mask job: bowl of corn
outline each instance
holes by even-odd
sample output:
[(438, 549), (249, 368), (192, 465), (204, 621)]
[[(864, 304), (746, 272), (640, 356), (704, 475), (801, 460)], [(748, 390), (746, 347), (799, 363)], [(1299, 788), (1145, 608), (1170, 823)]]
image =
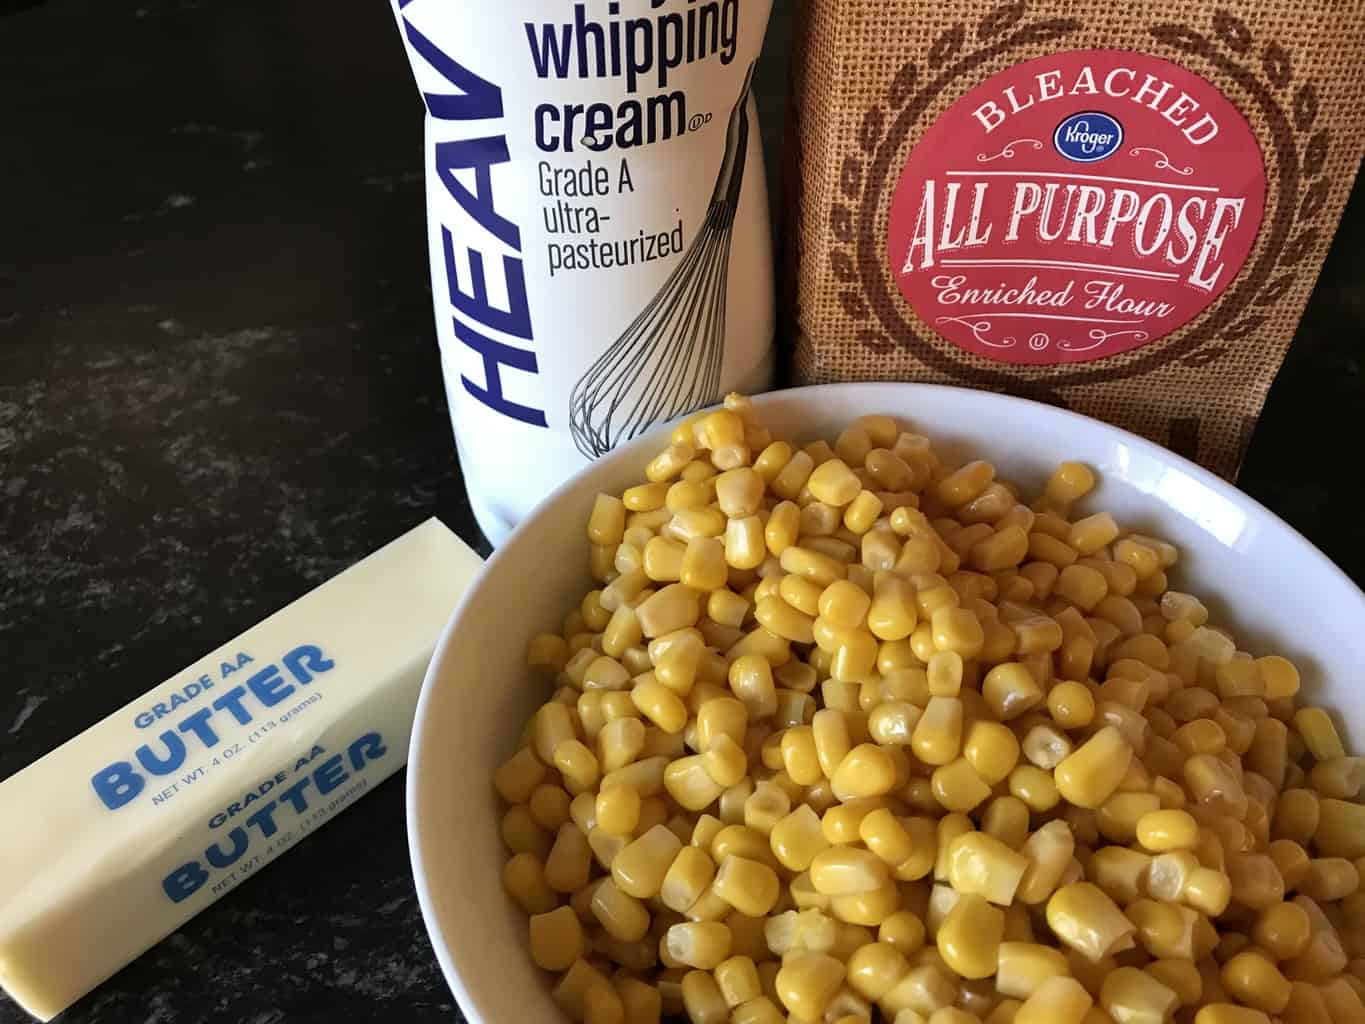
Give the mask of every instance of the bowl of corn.
[(1365, 596), (1300, 535), (1233, 487), (1153, 444), (1084, 417), (1014, 398), (926, 385), (853, 383), (740, 397), (607, 455), (550, 496), (495, 554), (451, 620), (425, 681), (413, 736), (408, 781), (409, 837), (417, 890), (437, 960), (470, 1021), (744, 1024), (1252, 1024), (1365, 1021), (1365, 761), (1348, 753), (1365, 720), (1353, 688), (1365, 656)]

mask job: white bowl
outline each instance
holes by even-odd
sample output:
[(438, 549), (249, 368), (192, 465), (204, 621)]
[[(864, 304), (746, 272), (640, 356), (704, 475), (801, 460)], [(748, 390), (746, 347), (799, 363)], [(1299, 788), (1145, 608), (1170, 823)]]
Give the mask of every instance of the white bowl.
[[(498, 828), (501, 813), (490, 776), (513, 749), (529, 714), (550, 694), (524, 667), (526, 642), (539, 631), (557, 631), (567, 610), (589, 587), (584, 525), (595, 495), (638, 483), (666, 433), (658, 431), (596, 462), (550, 495), (495, 553), (452, 617), (426, 676), (412, 737), (407, 790), (409, 841), (417, 891), (433, 947), (449, 985), (470, 1022), (548, 1024), (562, 1020), (550, 999), (547, 978), (528, 959), (526, 917), (500, 889), (500, 871), (505, 859)], [(1293, 529), (1234, 487), (1150, 442), (1085, 417), (1031, 402), (989, 393), (925, 385), (887, 383), (831, 385), (772, 393), (755, 400), (778, 437), (831, 438), (855, 415), (887, 412), (932, 438), (940, 451), (980, 454), (1025, 486), (1040, 485), (1058, 461), (1075, 458), (1096, 468), (1102, 483), (1088, 505), (1113, 512), (1121, 524), (1171, 540), (1183, 554), (1172, 584), (1203, 596), (1220, 623), (1255, 653), (1283, 653), (1300, 667), (1308, 694), (1338, 709), (1348, 732), (1365, 736), (1365, 710), (1350, 691), (1365, 660), (1365, 596), (1340, 570)]]

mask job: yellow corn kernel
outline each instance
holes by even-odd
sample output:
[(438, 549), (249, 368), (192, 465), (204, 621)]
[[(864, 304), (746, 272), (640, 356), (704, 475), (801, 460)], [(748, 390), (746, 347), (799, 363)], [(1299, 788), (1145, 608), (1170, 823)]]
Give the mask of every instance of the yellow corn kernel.
[(681, 733), (688, 720), (688, 711), (686, 706), (678, 695), (668, 687), (656, 680), (637, 683), (630, 693), (631, 699), (636, 708), (648, 719), (664, 731), (670, 733)]
[(777, 595), (783, 600), (804, 614), (812, 617), (819, 615), (819, 600), (824, 588), (803, 577), (795, 575), (784, 575), (778, 583)]
[(501, 765), (494, 773), (494, 784), (500, 796), (509, 803), (518, 804), (527, 801), (536, 787), (540, 785), (546, 774), (545, 763), (538, 759), (531, 747), (524, 747)]
[(1061, 730), (1049, 724), (1040, 723), (1030, 728), (1026, 734), (1021, 745), (1022, 752), (1029, 762), (1045, 771), (1051, 771), (1074, 751), (1073, 743)]
[(736, 745), (742, 745), (745, 739), (749, 714), (745, 704), (736, 698), (727, 696), (707, 700), (698, 707), (696, 714), (696, 748), (704, 753), (710, 750), (719, 738), (724, 737)]
[(851, 749), (851, 744), (846, 720), (842, 711), (831, 709), (823, 709), (816, 712), (811, 723), (812, 735), (821, 769), (826, 778), (832, 778), (839, 764)]
[(1059, 977), (1069, 977), (1070, 973), (1066, 957), (1059, 951), (1043, 945), (1029, 942), (1002, 942), (999, 947), (996, 988), (999, 993), (1020, 999), (1028, 999), (1049, 979)]
[(764, 537), (767, 550), (775, 557), (779, 556), (795, 543), (800, 533), (800, 507), (790, 501), (783, 501), (773, 508), (764, 527)]
[(841, 761), (830, 781), (835, 795), (841, 801), (864, 797), (878, 796), (889, 792), (895, 787), (896, 773), (895, 763), (887, 751), (875, 745), (864, 743), (852, 748)]
[(1200, 917), (1195, 911), (1187, 907), (1139, 898), (1128, 905), (1126, 914), (1136, 929), (1136, 938), (1153, 958), (1195, 959), (1195, 926)]
[(657, 1024), (662, 1014), (662, 997), (660, 991), (652, 985), (618, 973), (612, 980), (622, 1004), (625, 1016), (625, 1024)]
[(1278, 960), (1288, 960), (1301, 955), (1308, 945), (1311, 938), (1311, 920), (1302, 906), (1291, 902), (1281, 902), (1265, 908), (1258, 913), (1251, 935), (1257, 945)]
[(574, 795), (596, 787), (600, 776), (600, 771), (596, 757), (583, 743), (575, 739), (562, 741), (555, 749), (552, 762), (562, 775), (568, 791)]
[(1281, 699), (1295, 696), (1300, 690), (1300, 677), (1297, 668), (1285, 658), (1273, 655), (1260, 658), (1255, 661), (1264, 685), (1264, 696), (1268, 699)]
[(786, 466), (793, 456), (793, 447), (785, 441), (774, 441), (765, 447), (754, 460), (753, 469), (767, 484), (771, 485), (781, 471)]
[(885, 800), (880, 796), (851, 800), (831, 807), (822, 814), (822, 832), (828, 842), (837, 845), (844, 845), (860, 842), (860, 823), (866, 815), (879, 808), (885, 806)]
[(770, 912), (780, 896), (780, 885), (777, 874), (768, 864), (731, 854), (722, 860), (712, 885), (714, 892), (729, 905), (741, 913), (751, 917), (763, 916)]
[(732, 692), (745, 706), (749, 721), (755, 721), (770, 717), (776, 713), (777, 707), (776, 687), (773, 680), (771, 664), (767, 658), (756, 654), (747, 654), (735, 659), (728, 670), (728, 679)]
[(1224, 989), (1241, 1003), (1272, 1015), (1281, 1013), (1289, 1002), (1290, 992), (1290, 983), (1264, 954), (1254, 950), (1248, 950), (1234, 956), (1224, 964), (1220, 975)]
[(611, 936), (625, 942), (640, 941), (648, 931), (651, 918), (646, 907), (636, 899), (622, 891), (610, 877), (596, 884), (590, 904), (591, 913)]
[(859, 824), (858, 835), (870, 851), (894, 868), (909, 859), (915, 852), (914, 841), (904, 825), (887, 808), (876, 808), (863, 817)]
[[(900, 1023), (906, 1011), (919, 1015), (919, 1020), (925, 1020), (940, 1009), (951, 1007), (961, 991), (956, 978), (939, 963), (929, 962), (913, 967), (878, 1003), (885, 1015)], [(914, 1024), (918, 1024), (914, 1017), (905, 1017)], [(931, 950), (925, 950), (921, 953), (936, 952)]]
[(1181, 896), (1182, 900), (1201, 912), (1211, 916), (1217, 916), (1226, 909), (1233, 895), (1233, 888), (1229, 876), (1220, 870), (1204, 866), (1191, 871)]
[(682, 977), (680, 992), (684, 1010), (689, 1020), (695, 1024), (725, 1024), (729, 1017), (729, 1009), (712, 974), (703, 970), (691, 970)]
[(1294, 715), (1294, 727), (1312, 755), (1318, 761), (1345, 756), (1345, 750), (1331, 717), (1322, 708), (1303, 708)]
[(1012, 1024), (1089, 1024), (1089, 1012), (1093, 1005), (1093, 999), (1083, 986), (1072, 977), (1058, 976), (1042, 981), (1032, 995), (1028, 997), (1015, 1013)]
[(1044, 495), (1048, 502), (1064, 507), (1068, 506), (1086, 495), (1095, 487), (1096, 479), (1092, 470), (1083, 463), (1068, 461), (1060, 463), (1046, 484)]
[(918, 613), (915, 591), (909, 583), (897, 575), (888, 574), (875, 579), (873, 599), (866, 613), (867, 626), (874, 636), (883, 641), (901, 640), (911, 635), (918, 623)]
[(817, 500), (834, 507), (841, 508), (852, 502), (863, 488), (858, 476), (841, 459), (831, 458), (818, 465), (809, 476), (806, 485)]
[(1007, 662), (991, 668), (982, 681), (981, 692), (994, 716), (1002, 721), (1012, 720), (1039, 704), (1044, 698), (1043, 690), (1026, 667), (1019, 662)]
[(837, 628), (843, 630), (851, 630), (862, 626), (871, 604), (871, 598), (858, 586), (846, 580), (837, 580), (824, 587), (818, 601), (818, 614)]
[(914, 731), (922, 716), (920, 709), (914, 705), (907, 702), (895, 701), (883, 701), (875, 706), (867, 719), (868, 734), (878, 745), (902, 747), (910, 745)]
[(670, 584), (657, 591), (638, 606), (636, 612), (645, 637), (654, 638), (695, 624), (700, 616), (700, 596), (697, 591), (680, 584)]
[(620, 850), (612, 860), (611, 867), (613, 881), (626, 894), (637, 899), (649, 899), (659, 895), (665, 876), (683, 845), (677, 836), (663, 824), (654, 826)]
[(713, 973), (718, 988), (727, 1005), (733, 1009), (743, 1004), (763, 997), (762, 988), (757, 968), (754, 961), (749, 956), (737, 955), (725, 960), (716, 966)]
[(778, 636), (795, 643), (810, 643), (813, 639), (812, 629), (814, 620), (809, 616), (805, 615), (778, 596), (770, 596), (757, 601), (755, 612), (758, 622), (767, 629)]
[(1077, 882), (1059, 888), (1047, 901), (1046, 916), (1050, 928), (1060, 941), (1095, 963), (1113, 951), (1135, 932), (1135, 926), (1100, 888), (1088, 882)]
[(846, 463), (853, 466), (861, 466), (874, 446), (869, 434), (864, 430), (856, 426), (850, 426), (840, 433), (835, 442), (834, 449), (835, 453)]
[(1109, 592), (1108, 584), (1104, 576), (1094, 568), (1077, 564), (1073, 564), (1061, 569), (1051, 593), (1089, 613)]
[(957, 697), (961, 689), (964, 672), (963, 658), (958, 652), (945, 650), (935, 652), (929, 661), (926, 670), (930, 695), (940, 697)]
[(768, 552), (765, 537), (765, 525), (759, 516), (750, 516), (729, 519), (725, 529), (723, 550), (724, 560), (729, 568), (743, 570), (756, 569), (763, 564)]
[(972, 979), (988, 978), (996, 972), (1004, 929), (1004, 913), (989, 903), (984, 897), (975, 893), (963, 893), (939, 926), (936, 938), (937, 949), (949, 968), (962, 977)]
[(505, 844), (512, 853), (529, 852), (543, 858), (551, 848), (548, 833), (536, 823), (526, 805), (518, 805), (509, 809), (501, 823), (500, 831)]
[(1301, 881), (1295, 887), (1318, 902), (1338, 901), (1360, 889), (1360, 876), (1355, 864), (1344, 858), (1316, 858), (1308, 862), (1306, 871)]
[(926, 932), (922, 919), (911, 910), (899, 910), (888, 917), (879, 925), (877, 935), (878, 942), (890, 945), (907, 957), (912, 955), (924, 948)]
[(1320, 854), (1326, 856), (1338, 856), (1353, 859), (1365, 855), (1365, 805), (1329, 798), (1319, 800), (1321, 812), (1320, 820), (1312, 838)]
[(729, 956), (732, 938), (730, 928), (718, 921), (690, 921), (671, 925), (663, 937), (663, 944), (673, 964), (704, 970), (714, 970)]
[(664, 906), (678, 913), (685, 913), (691, 908), (710, 886), (715, 874), (715, 866), (710, 856), (703, 850), (690, 844), (681, 848), (666, 872), (661, 883), (659, 897)]
[(968, 463), (948, 475), (938, 483), (935, 493), (939, 500), (948, 508), (955, 508), (966, 503), (979, 496), (995, 479), (995, 468), (990, 463), (978, 460)]
[(571, 907), (563, 906), (542, 914), (535, 914), (530, 917), (530, 948), (533, 961), (544, 970), (564, 971), (584, 955), (586, 947), (584, 934), (581, 922)]
[[(1142, 852), (1115, 845), (1107, 846), (1095, 851), (1086, 864), (1086, 876), (1117, 901), (1128, 904), (1143, 894), (1143, 881), (1150, 878), (1154, 858)], [(1148, 891), (1153, 887), (1149, 879)]]
[(638, 791), (627, 785), (602, 790), (596, 797), (595, 806), (595, 825), (610, 835), (619, 836), (627, 836), (634, 832), (640, 821), (641, 799)]
[(948, 861), (949, 871), (948, 880), (959, 893), (975, 893), (1000, 906), (1007, 906), (1011, 903), (1030, 864), (1030, 859), (985, 832), (969, 832), (955, 839), (949, 848)]
[(843, 515), (843, 525), (854, 534), (861, 535), (867, 533), (881, 515), (884, 507), (884, 500), (871, 490), (862, 490), (848, 506)]
[[(1146, 873), (1145, 889), (1147, 895), (1156, 900), (1170, 902), (1181, 900), (1192, 874), (1201, 868), (1198, 858), (1188, 850), (1173, 850), (1148, 858), (1142, 868)], [(1106, 852), (1097, 850), (1096, 857)]]
[(1031, 561), (1020, 567), (1019, 572), (1020, 576), (1027, 580), (1034, 588), (1034, 598), (1039, 601), (1043, 601), (1050, 597), (1054, 586), (1059, 574), (1058, 568), (1048, 563), (1039, 561)]
[(693, 755), (668, 762), (664, 772), (663, 785), (673, 799), (684, 808), (690, 811), (700, 811), (716, 800), (725, 789), (712, 778), (706, 768), (706, 763), (703, 755)]
[(915, 755), (926, 764), (939, 766), (948, 764), (958, 756), (962, 746), (963, 706), (960, 699), (951, 697), (931, 697), (913, 731), (911, 739), (911, 747)]
[[(895, 866), (894, 876), (900, 881), (912, 881), (924, 878), (934, 869), (939, 857), (939, 843), (937, 826), (933, 819), (922, 817), (898, 819), (910, 838), (912, 848), (910, 856)], [(938, 811), (938, 807), (934, 805), (933, 810)]]
[(903, 950), (883, 940), (863, 945), (853, 953), (847, 964), (847, 981), (850, 988), (864, 998), (874, 1002), (883, 998), (910, 970), (910, 965)]
[(816, 466), (815, 461), (807, 451), (796, 451), (769, 483), (769, 488), (779, 497), (788, 500), (796, 500), (806, 486)]
[(1117, 524), (1108, 512), (1092, 515), (1076, 521), (1071, 524), (1067, 539), (1070, 546), (1083, 555), (1091, 555), (1106, 547), (1118, 537), (1120, 531)]
[(778, 822), (790, 812), (792, 799), (788, 792), (774, 781), (766, 780), (755, 785), (753, 792), (745, 799), (743, 810), (744, 824), (750, 829), (767, 836)]
[(560, 826), (570, 819), (571, 798), (565, 790), (558, 786), (545, 784), (537, 787), (531, 794), (528, 804), (529, 813), (532, 819), (538, 826), (551, 832), (557, 831)]
[(1106, 976), (1100, 990), (1099, 1004), (1118, 1024), (1163, 1024), (1180, 1004), (1178, 994), (1152, 975), (1133, 967), (1120, 967)]
[(866, 630), (859, 629), (848, 631), (841, 636), (831, 664), (831, 674), (837, 681), (860, 682), (870, 677), (875, 670), (878, 647), (876, 639)]
[(935, 769), (930, 779), (935, 798), (947, 811), (963, 813), (973, 810), (991, 795), (991, 788), (976, 772), (965, 758), (959, 758)]
[(796, 952), (785, 960), (775, 979), (775, 987), (780, 1000), (794, 1018), (804, 1021), (816, 1021), (822, 1018), (827, 1007), (844, 981), (846, 972), (844, 963), (827, 954), (811, 952)]
[(781, 734), (780, 749), (783, 767), (794, 782), (801, 786), (809, 786), (823, 778), (812, 726), (803, 725), (787, 729)]
[(972, 611), (959, 607), (940, 607), (933, 612), (931, 618), (932, 637), (935, 650), (956, 652), (964, 658), (975, 658), (980, 652), (984, 644), (984, 633), (980, 620)]
[(782, 866), (793, 872), (802, 872), (809, 869), (815, 856), (831, 846), (824, 834), (821, 819), (808, 804), (801, 804), (772, 827), (769, 837), (772, 853)]
[(1048, 822), (1030, 835), (1019, 851), (1029, 861), (1018, 885), (1017, 896), (1023, 903), (1032, 905), (1045, 902), (1056, 889), (1072, 860), (1075, 844), (1073, 833), (1063, 820)]
[(1136, 838), (1138, 822), (1146, 815), (1160, 810), (1160, 799), (1155, 793), (1136, 791), (1129, 792), (1121, 791), (1115, 793), (1097, 809), (1096, 822), (1102, 836), (1111, 842), (1123, 844), (1132, 843)]
[(1116, 727), (1106, 726), (1059, 764), (1055, 770), (1054, 777), (1059, 793), (1069, 802), (1079, 807), (1094, 808), (1101, 806), (1114, 792), (1128, 770), (1133, 754), (1132, 749)]
[(1044, 813), (1057, 805), (1061, 797), (1053, 775), (1028, 763), (1017, 767), (1009, 774), (1008, 783), (1010, 793), (1022, 801), (1035, 813)]
[(562, 670), (567, 662), (569, 653), (565, 640), (558, 635), (548, 633), (536, 635), (528, 645), (527, 660), (528, 666), (552, 674)]
[(684, 545), (668, 538), (656, 536), (649, 540), (643, 551), (643, 570), (648, 579), (657, 582), (675, 582), (680, 579), (686, 549)]
[(1090, 724), (1093, 719), (1095, 710), (1095, 701), (1090, 691), (1083, 683), (1072, 681), (1062, 681), (1054, 685), (1049, 691), (1047, 697), (1047, 707), (1055, 722), (1061, 727), (1068, 730), (1082, 728)]
[(1359, 1021), (1365, 1018), (1365, 998), (1362, 994), (1362, 984), (1352, 975), (1347, 974), (1321, 984), (1318, 988), (1322, 1001), (1333, 1021)]
[(885, 919), (900, 908), (900, 893), (895, 884), (889, 882), (881, 888), (868, 892), (830, 898), (830, 913), (843, 922), (854, 925), (876, 927)]
[(810, 879), (815, 890), (825, 896), (847, 896), (870, 892), (884, 888), (891, 881), (888, 866), (871, 851), (845, 846), (833, 846), (816, 854), (810, 865)]

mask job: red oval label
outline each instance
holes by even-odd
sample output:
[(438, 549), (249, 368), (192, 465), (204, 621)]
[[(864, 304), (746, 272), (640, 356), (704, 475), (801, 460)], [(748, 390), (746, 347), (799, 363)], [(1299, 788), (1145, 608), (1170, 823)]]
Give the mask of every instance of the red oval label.
[(1214, 301), (1238, 275), (1251, 250), (1263, 219), (1266, 185), (1263, 155), (1247, 120), (1216, 86), (1169, 61), (1129, 51), (1090, 50), (1065, 52), (1018, 64), (981, 83), (939, 117), (911, 153), (897, 185), (890, 212), (887, 256), (901, 291), (922, 319), (955, 345), (988, 358), (1009, 363), (1048, 364), (1096, 360), (1150, 343), (1189, 322)]

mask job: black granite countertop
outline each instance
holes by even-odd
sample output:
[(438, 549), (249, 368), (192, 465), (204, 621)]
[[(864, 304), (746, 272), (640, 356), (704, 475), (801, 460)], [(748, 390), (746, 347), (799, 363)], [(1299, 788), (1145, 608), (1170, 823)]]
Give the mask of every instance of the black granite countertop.
[[(455, 462), (433, 333), (420, 178), (421, 110), (387, 5), (297, 0), (0, 3), (0, 572), (0, 780), (431, 514), (480, 544)], [(460, 1019), (425, 937), (409, 874), (399, 776), (232, 893), (67, 1012), (62, 1021), (408, 1021)], [(1365, 321), (1365, 196), (1357, 194), (1288, 363), (1272, 393), (1241, 481), (1246, 489), (1308, 535), (1357, 580), (1365, 580), (1365, 496), (1353, 455), (1363, 396), (1360, 335)], [(779, 138), (782, 59), (767, 58), (760, 90), (769, 142)], [(0, 1024), (25, 1018), (0, 996)]]

